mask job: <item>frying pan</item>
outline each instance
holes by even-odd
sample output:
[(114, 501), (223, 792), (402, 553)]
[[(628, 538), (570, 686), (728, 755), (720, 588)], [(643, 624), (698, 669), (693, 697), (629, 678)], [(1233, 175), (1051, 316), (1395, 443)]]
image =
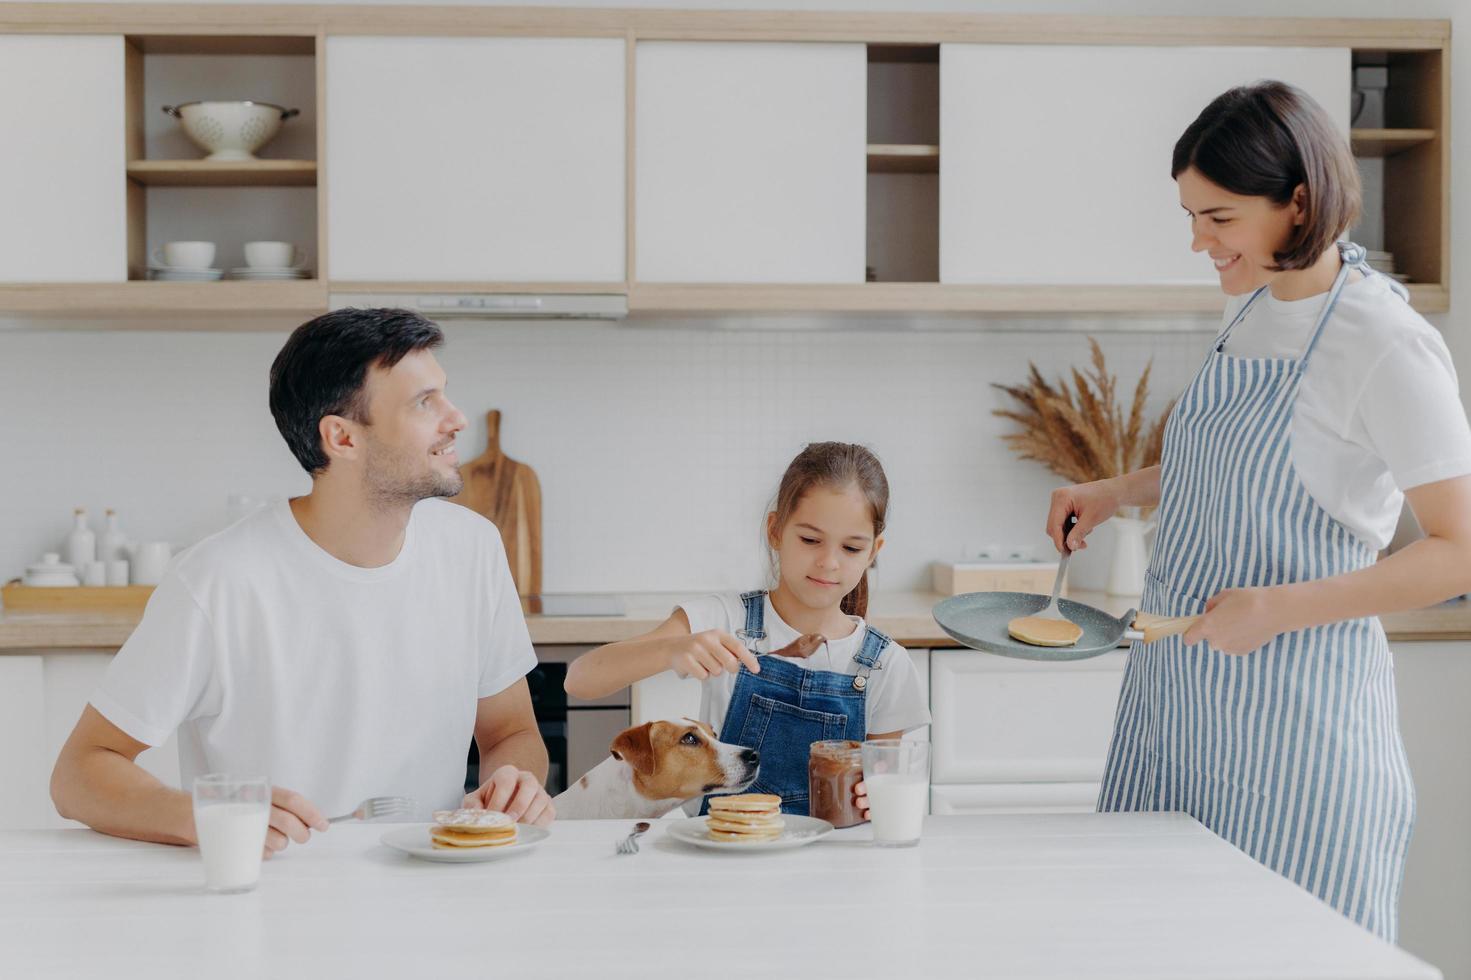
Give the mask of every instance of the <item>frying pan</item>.
[(1012, 619), (1037, 613), (1049, 603), (1049, 596), (1017, 592), (976, 592), (954, 596), (941, 601), (932, 609), (935, 620), (948, 635), (968, 647), (1008, 657), (1040, 661), (1069, 661), (1090, 658), (1115, 650), (1123, 640), (1141, 640), (1147, 643), (1187, 631), (1199, 617), (1191, 616), (1168, 618), (1136, 613), (1132, 608), (1122, 617), (1116, 618), (1096, 608), (1064, 598), (1058, 598), (1058, 608), (1062, 615), (1083, 628), (1083, 635), (1074, 645), (1063, 647), (1043, 647), (1020, 642), (1009, 635), (1007, 627)]

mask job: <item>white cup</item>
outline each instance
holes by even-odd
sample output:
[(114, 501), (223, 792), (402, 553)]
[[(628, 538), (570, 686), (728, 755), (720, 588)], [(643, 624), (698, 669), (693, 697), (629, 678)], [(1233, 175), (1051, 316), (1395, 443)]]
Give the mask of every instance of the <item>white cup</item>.
[(245, 243), (244, 252), (246, 266), (253, 268), (266, 268), (277, 269), (296, 268), (303, 257), (300, 249), (292, 243), (279, 241), (254, 241)]
[(197, 839), (204, 867), (206, 891), (225, 893), (250, 891), (258, 882), (270, 812), (271, 788), (265, 777), (238, 776), (227, 774), (208, 774), (196, 778), (192, 786), (193, 809)]
[(930, 746), (928, 742), (892, 739), (864, 741), (860, 747), (865, 789), (869, 799), (874, 845), (900, 847), (917, 845), (921, 837), (929, 793)]
[(125, 559), (113, 559), (106, 562), (106, 586), (127, 586), (129, 582), (129, 562)]
[(153, 250), (151, 256), (155, 265), (181, 269), (210, 269), (215, 258), (216, 246), (214, 242), (198, 241), (180, 241), (167, 243)]
[(82, 585), (92, 587), (104, 586), (106, 582), (106, 563), (100, 560), (95, 560), (86, 563), (82, 577)]
[(171, 552), (168, 542), (156, 541), (137, 544), (133, 552), (132, 571), (132, 583), (138, 585), (155, 585), (159, 584), (168, 564)]

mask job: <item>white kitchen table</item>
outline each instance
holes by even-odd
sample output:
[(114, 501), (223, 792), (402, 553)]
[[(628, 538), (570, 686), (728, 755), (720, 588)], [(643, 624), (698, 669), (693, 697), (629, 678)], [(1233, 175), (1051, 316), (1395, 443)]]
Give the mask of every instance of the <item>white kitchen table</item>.
[(258, 889), (242, 895), (205, 895), (198, 855), (193, 850), (112, 839), (83, 830), (0, 832), (0, 977), (412, 977), (418, 980), (579, 976), (696, 979), (720, 976), (775, 977), (1324, 978), (1437, 978), (1439, 971), (1352, 924), (1290, 882), (1264, 869), (1183, 814), (1078, 814), (1074, 815), (930, 817), (921, 847), (901, 850), (873, 848), (866, 827), (852, 828), (800, 849), (762, 854), (716, 853), (679, 844), (657, 822), (637, 856), (617, 856), (613, 847), (632, 821), (560, 822), (547, 842), (521, 856), (477, 864), (428, 864), (382, 846), (378, 838), (393, 825), (341, 825), (265, 864)]

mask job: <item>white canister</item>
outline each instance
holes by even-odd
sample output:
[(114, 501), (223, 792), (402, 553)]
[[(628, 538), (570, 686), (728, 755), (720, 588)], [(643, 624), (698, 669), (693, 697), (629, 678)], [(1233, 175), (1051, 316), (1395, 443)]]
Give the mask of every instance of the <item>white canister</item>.
[(125, 557), (127, 542), (125, 537), (118, 527), (115, 510), (107, 509), (105, 527), (98, 539), (97, 550), (97, 559), (108, 562)]
[(1118, 516), (1109, 521), (1115, 532), (1113, 553), (1107, 580), (1106, 591), (1108, 595), (1123, 596), (1137, 596), (1142, 594), (1147, 563), (1145, 536), (1148, 526), (1145, 521), (1138, 518)]
[(106, 562), (106, 586), (127, 586), (129, 582), (129, 561), (123, 557)]
[(136, 585), (157, 585), (161, 580), (170, 558), (170, 546), (166, 541), (142, 542), (134, 550), (131, 572), (132, 583)]
[(82, 585), (90, 587), (98, 587), (106, 585), (106, 563), (99, 560), (87, 562), (82, 574)]
[(82, 572), (88, 563), (97, 559), (95, 534), (88, 525), (86, 509), (76, 508), (74, 512), (74, 526), (67, 540), (67, 557), (70, 564), (78, 573)]

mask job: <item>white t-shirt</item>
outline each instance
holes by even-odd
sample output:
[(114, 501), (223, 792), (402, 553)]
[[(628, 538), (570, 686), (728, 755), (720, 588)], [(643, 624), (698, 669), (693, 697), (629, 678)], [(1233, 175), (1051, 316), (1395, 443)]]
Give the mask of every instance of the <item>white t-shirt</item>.
[[(1393, 536), (1403, 503), (1402, 490), (1471, 473), (1471, 436), (1450, 355), (1440, 333), (1391, 290), (1385, 276), (1374, 275), (1346, 284), (1310, 359), (1298, 394), (1291, 431), (1292, 460), (1306, 489), (1323, 508), (1376, 551), (1386, 546)], [(1267, 290), (1232, 330), (1224, 352), (1237, 357), (1300, 358), (1328, 294), (1292, 301), (1277, 300)], [(1252, 294), (1248, 293), (1229, 300), (1222, 325), (1234, 318)]]
[[(870, 672), (866, 689), (866, 733), (909, 731), (930, 724), (928, 698), (915, 665), (905, 648), (892, 640), (879, 661), (881, 667)], [(724, 593), (700, 597), (682, 604), (693, 634), (714, 628), (733, 633), (745, 625), (745, 611), (739, 593)], [(867, 628), (860, 617), (849, 617), (856, 627), (849, 636), (832, 640), (808, 659), (784, 658), (804, 668), (856, 675), (861, 666), (853, 659), (861, 648)], [(700, 718), (720, 733), (739, 674), (721, 673), (702, 682)], [(780, 619), (767, 595), (765, 602), (764, 623), (768, 650), (777, 650), (796, 640), (800, 633)]]
[(136, 740), (156, 746), (178, 729), (183, 790), (201, 773), (222, 771), (266, 775), (273, 784), (301, 792), (328, 816), (348, 812), (365, 797), (408, 795), (424, 810), (459, 805), (478, 700), (504, 690), (535, 666), (536, 660), (498, 531), (487, 519), (457, 504), (431, 498), (414, 506), (400, 553), (389, 565), (369, 569), (346, 564), (326, 552), (305, 534), (285, 501), (262, 509), (180, 554), (153, 593), (140, 624), (114, 659), (91, 703), (110, 721)]

